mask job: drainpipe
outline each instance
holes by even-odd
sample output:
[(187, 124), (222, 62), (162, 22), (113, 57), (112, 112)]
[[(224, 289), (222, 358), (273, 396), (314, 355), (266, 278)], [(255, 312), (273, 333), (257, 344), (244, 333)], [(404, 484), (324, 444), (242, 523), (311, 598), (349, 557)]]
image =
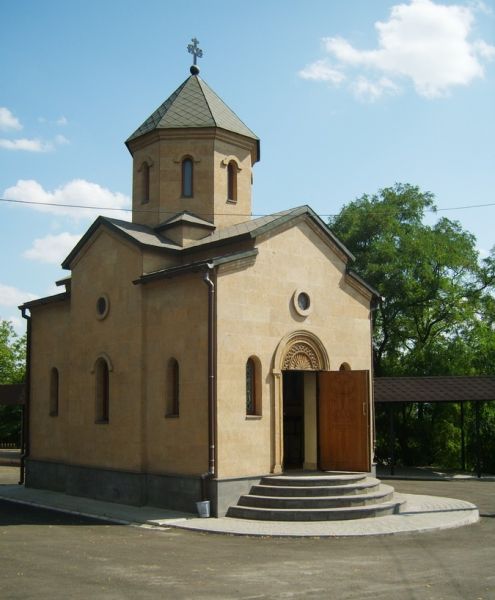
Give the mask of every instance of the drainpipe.
[(215, 284), (209, 275), (213, 272), (214, 266), (212, 263), (208, 263), (207, 268), (202, 279), (208, 287), (208, 471), (202, 475), (202, 500), (207, 500), (206, 485), (206, 480), (216, 478), (215, 450), (216, 428), (216, 351), (215, 335), (216, 333), (215, 312)]
[(374, 396), (374, 353), (373, 340), (374, 332), (375, 314), (379, 305), (379, 298), (375, 297), (374, 296), (371, 302), (370, 309), (371, 314), (370, 323), (371, 368), (370, 379), (371, 390), (370, 399), (370, 423), (372, 427), (373, 434), (373, 438), (371, 441), (372, 456), (370, 458), (372, 475), (376, 477), (376, 464), (375, 460), (376, 454), (376, 424)]
[(23, 409), (22, 436), (22, 442), (20, 468), (20, 475), (19, 486), (25, 483), (25, 459), (29, 457), (30, 445), (30, 433), (29, 429), (30, 415), (30, 397), (31, 375), (31, 317), (28, 313), (26, 308), (22, 306), (21, 311), (22, 317), (26, 319), (27, 323), (26, 356), (25, 401)]

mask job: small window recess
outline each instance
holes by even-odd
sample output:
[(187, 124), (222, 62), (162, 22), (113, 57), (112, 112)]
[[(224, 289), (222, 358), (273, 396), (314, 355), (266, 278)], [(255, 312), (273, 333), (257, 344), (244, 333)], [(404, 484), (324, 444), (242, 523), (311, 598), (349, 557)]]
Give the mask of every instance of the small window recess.
[(153, 162), (150, 157), (146, 157), (146, 158), (138, 169), (138, 173), (140, 174), (140, 183), (138, 191), (139, 196), (141, 204), (145, 204), (149, 203), (150, 199), (150, 172), (153, 165)]
[(227, 200), (232, 203), (237, 203), (237, 166), (234, 161), (230, 161), (227, 166)]
[(227, 173), (227, 202), (233, 204), (237, 203), (238, 197), (238, 173), (242, 170), (237, 160), (234, 156), (226, 156), (221, 162), (221, 166), (226, 167)]
[(105, 354), (101, 354), (97, 359), (92, 370), (95, 377), (95, 424), (108, 424), (110, 415), (110, 373), (113, 369), (111, 362)]
[(150, 175), (150, 171), (148, 163), (143, 163), (142, 168), (142, 178), (141, 191), (142, 189), (141, 198), (141, 204), (145, 204), (149, 202)]
[(96, 304), (96, 316), (98, 320), (102, 320), (106, 318), (109, 312), (110, 307), (110, 303), (107, 294), (103, 294), (98, 297)]
[(171, 358), (168, 363), (166, 377), (166, 409), (165, 414), (166, 418), (178, 418), (180, 409), (180, 370), (178, 361), (174, 358)]
[(49, 412), (49, 416), (56, 417), (59, 413), (59, 373), (58, 369), (54, 367), (50, 372), (50, 383)]
[(246, 419), (260, 419), (262, 415), (262, 398), (261, 375), (261, 364), (259, 358), (255, 356), (251, 356), (247, 361), (245, 370), (246, 384)]
[(188, 156), (183, 158), (181, 166), (181, 177), (182, 181), (181, 188), (181, 194), (183, 198), (192, 198), (194, 195), (194, 162), (192, 157)]

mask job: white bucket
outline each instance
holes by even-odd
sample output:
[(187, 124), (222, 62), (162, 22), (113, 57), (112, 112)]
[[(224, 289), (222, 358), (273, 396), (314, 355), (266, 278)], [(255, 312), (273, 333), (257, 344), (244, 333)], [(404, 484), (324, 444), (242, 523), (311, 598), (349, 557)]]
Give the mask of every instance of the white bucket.
[(196, 502), (197, 509), (199, 517), (204, 518), (209, 518), (210, 516), (210, 501), (208, 500), (204, 500), (206, 501), (202, 501)]

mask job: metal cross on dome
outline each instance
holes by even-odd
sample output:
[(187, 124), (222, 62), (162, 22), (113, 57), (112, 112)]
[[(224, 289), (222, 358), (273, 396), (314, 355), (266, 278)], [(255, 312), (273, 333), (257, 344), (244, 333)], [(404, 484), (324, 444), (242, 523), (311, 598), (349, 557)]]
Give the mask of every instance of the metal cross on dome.
[(201, 58), (203, 55), (203, 51), (198, 47), (199, 42), (196, 38), (192, 38), (191, 42), (193, 43), (189, 44), (187, 48), (189, 53), (193, 54), (193, 65), (197, 65), (197, 58)]

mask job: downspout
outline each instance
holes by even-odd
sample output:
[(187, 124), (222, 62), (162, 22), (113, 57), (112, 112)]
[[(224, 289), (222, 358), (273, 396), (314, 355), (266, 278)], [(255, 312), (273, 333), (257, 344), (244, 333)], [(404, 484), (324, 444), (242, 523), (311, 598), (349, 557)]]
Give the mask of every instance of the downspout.
[(31, 377), (31, 317), (27, 312), (26, 308), (22, 306), (21, 311), (22, 317), (26, 319), (27, 323), (26, 356), (25, 401), (23, 409), (21, 461), (20, 462), (20, 476), (19, 485), (25, 484), (25, 459), (29, 457), (30, 445), (30, 399)]
[(215, 266), (211, 263), (207, 263), (207, 268), (202, 279), (208, 287), (208, 471), (202, 475), (202, 500), (207, 500), (206, 479), (215, 479), (216, 475), (215, 449), (216, 431), (216, 353), (215, 290), (215, 283), (210, 276)]
[(375, 295), (372, 299), (370, 306), (370, 330), (371, 360), (371, 371), (370, 375), (371, 379), (371, 393), (370, 410), (371, 414), (370, 416), (373, 435), (373, 439), (371, 440), (372, 454), (370, 458), (372, 475), (376, 477), (376, 464), (375, 460), (376, 456), (376, 420), (374, 396), (374, 364), (375, 362), (373, 340), (374, 336), (375, 314), (379, 305), (379, 299)]

